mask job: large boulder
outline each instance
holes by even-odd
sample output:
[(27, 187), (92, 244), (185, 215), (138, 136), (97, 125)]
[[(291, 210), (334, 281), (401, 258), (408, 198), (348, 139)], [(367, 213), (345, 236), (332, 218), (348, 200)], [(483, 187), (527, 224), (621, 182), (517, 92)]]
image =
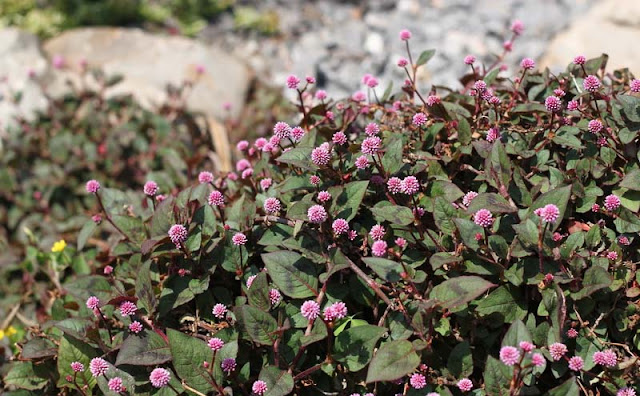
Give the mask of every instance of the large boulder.
[[(109, 89), (106, 94), (132, 93), (143, 105), (158, 105), (165, 101), (167, 84), (178, 85), (186, 79), (193, 81), (198, 80), (188, 98), (187, 105), (190, 109), (202, 112), (219, 119), (225, 115), (224, 103), (230, 103), (232, 115), (237, 115), (243, 106), (251, 77), (248, 67), (237, 59), (218, 49), (184, 37), (159, 35), (147, 33), (139, 29), (117, 28), (84, 28), (65, 32), (59, 36), (44, 42), (43, 49), (49, 57), (61, 56), (70, 69), (76, 68), (84, 59), (90, 67), (98, 67), (108, 75), (120, 74), (124, 77), (122, 81)], [(56, 71), (51, 84), (52, 95), (64, 91), (65, 81), (70, 75), (68, 70), (63, 72)], [(206, 71), (198, 77), (197, 66), (203, 66)]]
[(563, 68), (572, 60), (575, 55), (584, 54), (587, 58), (596, 57), (603, 53), (609, 54), (608, 70), (628, 67), (636, 76), (640, 75), (640, 52), (634, 50), (634, 45), (640, 37), (640, 0), (605, 0), (595, 4), (586, 15), (578, 18), (569, 26), (567, 30), (557, 35), (550, 44), (548, 49), (540, 62), (541, 66), (548, 66), (553, 69)]
[[(32, 119), (36, 111), (46, 108), (47, 102), (40, 85), (35, 77), (46, 73), (48, 69), (48, 61), (40, 49), (38, 38), (32, 34), (14, 28), (0, 29), (0, 78), (2, 82), (0, 86), (0, 129), (5, 126), (14, 124), (15, 116), (19, 115), (27, 119)], [(17, 93), (21, 93), (22, 98), (18, 103), (12, 100)]]

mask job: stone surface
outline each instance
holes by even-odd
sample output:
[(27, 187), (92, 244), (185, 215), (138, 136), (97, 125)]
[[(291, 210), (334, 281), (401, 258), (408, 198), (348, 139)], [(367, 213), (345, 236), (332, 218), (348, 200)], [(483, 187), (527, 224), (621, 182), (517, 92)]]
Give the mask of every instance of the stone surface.
[(295, 74), (299, 76), (314, 75), (318, 78), (318, 86), (336, 98), (343, 97), (363, 88), (360, 77), (368, 72), (378, 77), (382, 91), (391, 80), (398, 88), (405, 78), (395, 65), (398, 56), (406, 56), (403, 43), (398, 38), (399, 31), (406, 28), (412, 31), (411, 47), (415, 56), (422, 50), (433, 48), (438, 51), (421, 75), (426, 78), (421, 84), (421, 89), (428, 90), (432, 84), (459, 87), (458, 79), (468, 68), (462, 61), (465, 55), (472, 54), (485, 63), (493, 63), (496, 54), (502, 52), (502, 41), (510, 36), (509, 25), (515, 19), (521, 19), (525, 24), (525, 32), (515, 43), (513, 52), (509, 53), (503, 62), (514, 71), (523, 57), (530, 57), (538, 60), (553, 37), (572, 22), (579, 19), (597, 0), (386, 0), (346, 1), (328, 0), (312, 2), (297, 0), (262, 0), (256, 6), (267, 11), (275, 11), (280, 17), (281, 34), (273, 37), (263, 37), (250, 32), (234, 32), (232, 16), (224, 15), (202, 32), (201, 39), (214, 43), (248, 61), (260, 77), (270, 83), (283, 87), (287, 75)]
[(614, 70), (619, 68), (628, 67), (636, 76), (640, 76), (640, 53), (635, 49), (635, 45), (640, 38), (640, 0), (606, 0), (596, 4), (585, 16), (575, 20), (566, 30), (553, 39), (540, 64), (555, 70), (562, 69), (572, 60), (575, 55), (582, 54), (589, 58), (596, 57), (605, 51), (609, 56), (607, 70)]
[[(36, 79), (29, 77), (30, 71), (36, 75), (44, 75), (48, 69), (47, 60), (40, 49), (38, 39), (34, 35), (17, 29), (10, 28), (0, 30), (0, 78), (3, 82), (0, 86), (0, 127), (14, 124), (14, 117), (18, 115), (27, 119), (32, 119), (37, 110), (43, 110), (46, 106), (46, 100), (42, 90)], [(17, 91), (22, 93), (22, 100), (18, 103), (13, 103), (11, 99)]]
[[(44, 50), (50, 58), (62, 56), (69, 68), (65, 71), (55, 70), (49, 84), (53, 93), (64, 91), (65, 79), (70, 77), (69, 69), (77, 68), (81, 60), (86, 60), (91, 67), (98, 67), (108, 75), (120, 74), (124, 77), (122, 81), (108, 90), (107, 94), (131, 93), (143, 104), (149, 106), (162, 104), (166, 99), (166, 84), (178, 85), (187, 79), (192, 81), (197, 80), (187, 100), (187, 105), (190, 109), (203, 112), (218, 119), (225, 115), (224, 104), (230, 102), (232, 114), (237, 115), (242, 108), (251, 79), (251, 74), (245, 64), (221, 50), (184, 37), (154, 35), (138, 29), (112, 28), (85, 28), (68, 31), (44, 43)], [(204, 66), (205, 72), (199, 78), (195, 68), (200, 65)]]

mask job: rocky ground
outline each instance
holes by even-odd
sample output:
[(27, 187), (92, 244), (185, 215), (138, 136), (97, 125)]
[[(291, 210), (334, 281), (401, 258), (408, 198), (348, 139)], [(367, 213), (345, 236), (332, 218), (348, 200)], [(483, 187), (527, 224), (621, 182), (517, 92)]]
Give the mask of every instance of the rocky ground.
[[(360, 78), (365, 73), (370, 73), (380, 78), (384, 87), (391, 79), (401, 84), (403, 75), (395, 65), (396, 58), (405, 55), (404, 47), (398, 37), (399, 31), (406, 28), (413, 32), (412, 43), (416, 52), (432, 47), (439, 52), (430, 62), (422, 79), (427, 83), (454, 86), (466, 67), (461, 60), (468, 54), (473, 54), (483, 61), (492, 62), (496, 52), (502, 51), (502, 43), (508, 34), (511, 21), (517, 18), (523, 21), (526, 27), (525, 33), (516, 42), (505, 63), (513, 67), (525, 56), (539, 59), (557, 34), (585, 15), (593, 5), (603, 1), (589, 0), (419, 0), (324, 1), (266, 0), (258, 3), (263, 10), (275, 10), (280, 18), (281, 35), (274, 37), (260, 37), (256, 35), (233, 33), (233, 21), (227, 16), (208, 28), (200, 35), (204, 41), (218, 45), (248, 62), (260, 76), (281, 85), (289, 74), (318, 76), (320, 85), (335, 96), (347, 95), (360, 88)], [(563, 62), (568, 62), (575, 54), (567, 53)]]

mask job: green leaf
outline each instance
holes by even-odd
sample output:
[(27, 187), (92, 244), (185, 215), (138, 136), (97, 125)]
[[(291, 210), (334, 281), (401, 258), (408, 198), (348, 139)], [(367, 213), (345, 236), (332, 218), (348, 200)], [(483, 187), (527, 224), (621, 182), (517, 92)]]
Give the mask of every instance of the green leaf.
[(84, 225), (78, 234), (77, 241), (77, 250), (80, 251), (83, 249), (87, 241), (91, 236), (97, 227), (97, 224), (92, 220), (88, 220)]
[(65, 284), (65, 287), (68, 292), (75, 297), (83, 304), (91, 296), (95, 296), (99, 298), (102, 303), (109, 301), (113, 296), (113, 290), (107, 278), (103, 276), (92, 275), (92, 276), (79, 277), (73, 282)]
[(539, 221), (533, 212), (537, 209), (549, 204), (553, 204), (557, 206), (559, 210), (559, 215), (558, 220), (549, 228), (553, 231), (560, 225), (567, 209), (567, 205), (570, 199), (572, 186), (569, 185), (560, 187), (547, 192), (538, 197), (533, 203), (528, 214), (534, 219), (534, 222)]
[[(91, 359), (99, 355), (95, 349), (89, 345), (65, 334), (60, 340), (58, 351), (57, 368), (60, 375), (57, 386), (61, 387), (68, 384), (65, 378), (68, 375), (74, 376), (74, 373), (70, 366), (71, 363), (76, 361), (82, 363), (88, 370)], [(88, 385), (90, 390), (97, 384), (95, 377), (88, 375), (79, 375), (76, 380), (80, 386)]]
[(385, 342), (378, 350), (370, 363), (366, 379), (366, 383), (385, 381), (392, 381), (402, 377), (414, 371), (416, 367), (420, 364), (420, 358), (416, 353), (411, 342), (404, 340)]
[(635, 122), (640, 122), (640, 98), (630, 95), (618, 95), (617, 97), (620, 101), (622, 105), (623, 110), (626, 116), (630, 121)]
[(374, 257), (366, 257), (362, 259), (380, 278), (390, 282), (396, 282), (402, 279), (401, 275), (400, 275), (403, 270), (402, 266), (400, 263), (390, 260), (382, 258)]
[(115, 365), (119, 366), (124, 364), (129, 365), (152, 366), (162, 364), (172, 359), (171, 352), (168, 344), (159, 334), (151, 330), (147, 330), (139, 335), (129, 335), (124, 341), (117, 356)]
[(253, 341), (259, 344), (272, 346), (278, 337), (275, 332), (278, 326), (276, 320), (269, 314), (257, 308), (245, 304), (241, 309), (242, 321), (247, 332)]
[(471, 128), (466, 118), (459, 117), (458, 122), (458, 139), (462, 145), (466, 145), (471, 142), (472, 138)]
[(390, 138), (388, 143), (386, 143), (386, 150), (384, 155), (382, 159), (382, 164), (386, 172), (389, 172), (389, 174), (394, 174), (398, 172), (402, 167), (404, 165), (403, 160), (403, 142), (402, 135), (395, 135)]
[(414, 219), (413, 213), (411, 209), (407, 207), (396, 205), (377, 205), (370, 209), (377, 221), (381, 222), (386, 221), (396, 225), (407, 225), (413, 223)]
[(495, 285), (478, 276), (460, 276), (445, 281), (433, 288), (430, 294), (430, 299), (434, 299), (442, 307), (450, 310), (461, 305), (468, 303), (484, 293)]
[(562, 384), (552, 389), (544, 395), (546, 396), (580, 396), (580, 390), (578, 385), (577, 385), (575, 377), (572, 377), (566, 381)]
[(527, 307), (523, 296), (519, 295), (516, 288), (506, 285), (500, 287), (493, 291), (485, 298), (481, 300), (476, 309), (480, 316), (487, 316), (496, 313), (500, 314), (499, 318), (505, 323), (510, 323), (518, 319), (523, 320), (527, 313)]
[[(10, 363), (9, 369), (4, 379), (4, 385), (10, 386), (14, 386), (21, 389), (32, 390), (36, 390), (44, 388), (49, 383), (47, 379), (37, 376), (34, 370), (33, 362), (25, 362), (19, 361)], [(65, 379), (62, 380), (68, 385)]]
[(247, 296), (249, 304), (258, 308), (264, 311), (267, 311), (271, 308), (271, 304), (269, 296), (269, 286), (267, 278), (267, 274), (264, 272), (260, 272), (254, 279), (250, 287), (247, 291)]
[(315, 266), (309, 261), (296, 252), (287, 251), (282, 251), (262, 254), (262, 258), (268, 271), (269, 275), (281, 292), (290, 297), (295, 298), (305, 298), (315, 296), (318, 294), (317, 288), (318, 284), (318, 280)]
[(602, 345), (598, 342), (596, 342), (596, 339), (592, 340), (587, 337), (581, 336), (576, 339), (576, 356), (580, 356), (584, 361), (584, 370), (587, 371), (591, 370), (596, 365), (592, 358), (594, 352), (604, 349)]
[(267, 383), (267, 391), (263, 396), (284, 396), (288, 395), (292, 392), (294, 384), (293, 378), (291, 374), (274, 366), (267, 366), (262, 369), (259, 376), (259, 379)]
[(369, 181), (357, 181), (346, 184), (342, 190), (338, 187), (332, 187), (328, 189), (334, 198), (330, 211), (337, 218), (343, 218), (347, 221), (351, 221), (356, 215), (366, 193)]
[(447, 364), (447, 368), (452, 375), (457, 378), (466, 377), (472, 373), (473, 369), (473, 360), (470, 345), (468, 341), (464, 341), (454, 347), (449, 356)]
[(470, 213), (474, 213), (481, 209), (486, 209), (494, 213), (509, 213), (516, 212), (517, 208), (511, 206), (509, 202), (504, 199), (503, 197), (498, 194), (492, 193), (481, 193), (473, 199), (469, 205), (467, 212)]
[(293, 166), (307, 170), (315, 170), (319, 168), (311, 161), (311, 152), (313, 151), (313, 147), (296, 147), (282, 153), (277, 159), (278, 162), (289, 164), (293, 165)]
[(505, 396), (509, 395), (509, 383), (511, 379), (513, 369), (492, 356), (488, 356), (485, 366), (484, 373), (485, 390), (488, 395), (496, 395)]
[(366, 324), (362, 326), (352, 327), (340, 333), (335, 340), (333, 358), (344, 365), (349, 371), (354, 372), (358, 371), (365, 367), (371, 360), (373, 355), (373, 351), (379, 339), (384, 335), (387, 330), (385, 328)]
[(436, 51), (435, 49), (429, 49), (431, 50), (426, 50), (424, 51), (420, 54), (416, 63), (416, 66), (420, 66), (425, 64), (435, 55)]
[(153, 289), (151, 277), (151, 269), (150, 271), (151, 262), (146, 260), (140, 267), (137, 273), (135, 289), (139, 305), (146, 310), (148, 314), (152, 314), (155, 310), (157, 303), (156, 295)]
[(212, 356), (212, 352), (205, 342), (197, 338), (182, 333), (172, 329), (168, 329), (167, 334), (172, 357), (172, 363), (178, 376), (189, 386), (205, 394), (213, 390), (212, 386), (207, 378), (208, 374), (203, 370), (202, 363), (205, 361), (210, 361)]
[(479, 241), (474, 237), (479, 233), (483, 235), (483, 228), (476, 224), (472, 221), (467, 219), (457, 218), (453, 220), (459, 231), (461, 237), (465, 245), (469, 248), (475, 251), (479, 249)]
[(452, 234), (455, 232), (456, 228), (454, 223), (454, 219), (457, 215), (457, 211), (455, 207), (443, 197), (437, 197), (434, 204), (434, 220), (437, 227), (445, 234)]
[(571, 296), (576, 300), (579, 300), (589, 296), (599, 290), (611, 286), (613, 279), (611, 275), (603, 268), (599, 266), (592, 266), (585, 271), (584, 277), (582, 283), (582, 288)]
[(518, 319), (513, 322), (509, 328), (507, 332), (503, 338), (501, 346), (511, 346), (518, 347), (520, 341), (525, 341), (532, 342), (532, 337), (529, 331), (525, 325), (522, 320)]

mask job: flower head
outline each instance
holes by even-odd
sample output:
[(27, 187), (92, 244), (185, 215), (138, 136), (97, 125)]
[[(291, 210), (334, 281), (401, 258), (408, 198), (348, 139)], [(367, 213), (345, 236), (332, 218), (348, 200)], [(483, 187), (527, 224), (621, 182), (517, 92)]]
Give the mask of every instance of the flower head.
[(170, 382), (171, 376), (170, 372), (163, 368), (155, 368), (151, 373), (149, 378), (152, 385), (156, 388), (161, 388), (165, 386)]
[(539, 353), (534, 353), (531, 358), (532, 364), (537, 367), (543, 366), (545, 364), (545, 360), (543, 356)]
[(212, 173), (207, 171), (201, 171), (198, 176), (198, 180), (200, 184), (203, 184), (212, 183), (214, 178)]
[(175, 224), (169, 229), (168, 234), (171, 241), (177, 246), (175, 247), (180, 247), (182, 243), (186, 241), (188, 233), (187, 229), (183, 225), (179, 224)]
[(408, 41), (412, 36), (411, 32), (408, 30), (406, 29), (404, 29), (400, 31), (399, 36), (402, 41)]
[(593, 354), (593, 359), (594, 363), (608, 367), (612, 367), (616, 366), (617, 362), (617, 355), (613, 350), (609, 349), (602, 351), (598, 351)]
[(543, 222), (548, 223), (554, 223), (558, 219), (559, 215), (559, 210), (557, 206), (553, 204), (548, 204), (543, 207), (536, 209), (533, 213), (541, 218)]
[(87, 308), (93, 310), (99, 307), (100, 301), (97, 296), (92, 296), (87, 299), (86, 304)]
[(237, 233), (233, 235), (232, 240), (233, 244), (237, 246), (245, 245), (247, 241), (247, 237), (242, 233)]
[(323, 222), (327, 220), (328, 216), (326, 210), (320, 205), (314, 205), (308, 209), (308, 211), (307, 215), (310, 222), (318, 224)]
[(412, 195), (418, 192), (420, 188), (420, 184), (416, 177), (414, 176), (407, 176), (402, 180), (400, 188), (402, 193), (409, 195)]
[(632, 388), (628, 388), (626, 387), (618, 390), (618, 391), (616, 394), (616, 396), (636, 396), (636, 392)]
[(293, 89), (297, 89), (300, 82), (300, 80), (297, 76), (293, 75), (291, 75), (287, 77), (286, 83), (288, 88)]
[(321, 179), (317, 175), (313, 175), (309, 177), (309, 181), (312, 185), (317, 186), (321, 183)]
[(613, 211), (619, 208), (621, 204), (621, 201), (619, 197), (613, 194), (611, 194), (606, 197), (605, 198), (604, 202), (604, 206), (607, 210), (612, 211)]
[(340, 132), (336, 132), (332, 137), (332, 142), (337, 145), (342, 145), (346, 144), (348, 140), (346, 136), (343, 132), (339, 131)]
[(356, 168), (361, 169), (366, 169), (368, 166), (369, 165), (369, 161), (366, 155), (360, 155), (355, 161)]
[(143, 187), (143, 191), (145, 195), (153, 197), (157, 194), (159, 188), (158, 187), (157, 183), (151, 180), (145, 183)]
[(387, 244), (385, 241), (381, 240), (376, 240), (372, 245), (372, 253), (374, 256), (381, 257), (385, 255), (387, 250)]
[(324, 317), (326, 321), (332, 321), (336, 319), (340, 319), (344, 318), (347, 314), (347, 308), (344, 303), (340, 301), (333, 304), (325, 308), (324, 313)]
[(498, 140), (500, 137), (500, 133), (498, 129), (499, 128), (494, 127), (489, 129), (486, 136), (486, 140), (491, 143), (492, 142)]
[(96, 194), (100, 188), (101, 187), (99, 182), (96, 180), (89, 180), (86, 184), (86, 190), (89, 194), (90, 193)]
[(457, 386), (461, 391), (465, 392), (469, 391), (473, 388), (473, 384), (472, 381), (467, 378), (465, 378), (458, 381)]
[(75, 361), (70, 364), (71, 369), (75, 372), (80, 372), (84, 371), (84, 365), (81, 363), (77, 361)]
[(133, 315), (137, 312), (137, 308), (136, 304), (130, 301), (125, 301), (119, 306), (120, 313), (123, 317)]
[(128, 327), (131, 332), (135, 334), (137, 334), (143, 330), (143, 326), (140, 322), (136, 321), (133, 321)]
[(332, 227), (333, 231), (336, 235), (340, 235), (348, 232), (349, 231), (349, 227), (348, 223), (345, 219), (339, 218), (332, 223)]
[(271, 289), (270, 289), (268, 294), (271, 305), (274, 306), (278, 304), (282, 299), (282, 296), (279, 290), (273, 288)]
[(109, 390), (113, 391), (118, 393), (124, 391), (123, 380), (119, 377), (113, 377), (115, 378), (111, 378), (108, 382), (108, 386)]
[(474, 215), (474, 223), (482, 227), (488, 227), (492, 225), (493, 221), (492, 215), (490, 211), (486, 209), (479, 209)]
[(519, 362), (520, 356), (520, 351), (516, 348), (512, 346), (505, 346), (500, 349), (499, 356), (500, 354), (500, 359), (505, 365), (512, 366)]
[(549, 346), (549, 352), (554, 361), (557, 361), (561, 359), (568, 351), (568, 350), (565, 344), (559, 343), (555, 343)]
[(361, 146), (361, 150), (363, 154), (370, 154), (372, 155), (376, 153), (380, 150), (382, 143), (381, 139), (379, 137), (375, 136), (370, 136), (372, 137), (368, 137), (362, 142)]
[(260, 181), (260, 185), (262, 189), (266, 191), (272, 184), (272, 179), (270, 178), (265, 178)]
[(530, 58), (523, 58), (520, 65), (523, 69), (528, 70), (534, 69), (536, 64), (534, 60)]
[(215, 337), (217, 338), (213, 338), (209, 339), (208, 344), (209, 348), (213, 351), (218, 351), (223, 348), (225, 344), (224, 341), (219, 338)]
[(524, 352), (528, 353), (532, 351), (535, 347), (531, 342), (525, 341), (521, 341), (519, 344), (519, 346)]
[(331, 155), (328, 149), (324, 146), (320, 146), (313, 149), (311, 155), (311, 161), (318, 166), (326, 166), (331, 159)]
[(215, 304), (212, 310), (212, 313), (216, 318), (221, 319), (226, 315), (227, 309), (225, 305), (221, 303), (216, 303), (218, 304)]
[(264, 208), (267, 213), (272, 214), (276, 213), (281, 210), (281, 203), (278, 199), (274, 197), (270, 197), (265, 200), (264, 204)]
[(209, 194), (208, 201), (209, 205), (216, 206), (220, 206), (224, 205), (224, 196), (220, 191), (214, 190)]
[(575, 338), (579, 335), (577, 330), (574, 328), (569, 328), (566, 333), (569, 338)]
[(221, 363), (221, 367), (224, 372), (228, 375), (236, 369), (236, 360), (233, 358), (225, 358)]
[(421, 389), (425, 387), (426, 385), (426, 379), (424, 375), (419, 373), (415, 373), (411, 375), (409, 382), (411, 386), (415, 389)]
[(487, 89), (487, 85), (485, 81), (481, 80), (477, 80), (474, 84), (474, 88), (477, 92), (481, 93), (485, 91)]
[(523, 33), (524, 29), (524, 24), (521, 20), (517, 19), (513, 21), (510, 28), (512, 32), (516, 35), (520, 35)]
[(590, 120), (588, 124), (588, 130), (593, 133), (599, 133), (604, 127), (601, 121), (596, 119), (592, 120)]
[(465, 207), (468, 207), (473, 199), (478, 196), (478, 193), (474, 191), (470, 191), (463, 196), (462, 203)]
[(372, 227), (369, 233), (369, 234), (373, 240), (382, 240), (386, 231), (384, 227), (381, 225), (377, 224)]
[(273, 130), (274, 136), (275, 136), (280, 139), (284, 139), (289, 137), (291, 134), (291, 128), (288, 123), (282, 122), (277, 122), (274, 127)]
[(464, 57), (464, 63), (467, 65), (471, 65), (475, 63), (476, 59), (476, 57), (472, 55), (468, 55)]
[(266, 382), (261, 380), (258, 380), (253, 383), (252, 388), (252, 392), (256, 394), (257, 395), (263, 395), (268, 389)]
[(574, 356), (569, 359), (568, 365), (569, 369), (573, 370), (574, 371), (581, 371), (584, 366), (584, 361), (581, 357), (577, 356)]
[(64, 250), (67, 245), (65, 240), (59, 240), (54, 243), (51, 249), (51, 252), (56, 253), (61, 252)]
[(402, 180), (397, 177), (393, 177), (389, 179), (387, 183), (387, 187), (390, 193), (394, 194), (398, 193), (402, 191)]
[(93, 377), (98, 377), (104, 374), (105, 374), (109, 367), (109, 366), (106, 360), (102, 359), (103, 358), (95, 357), (97, 358), (93, 358), (90, 362), (89, 368), (91, 373)]
[(330, 193), (327, 191), (320, 191), (318, 194), (317, 198), (319, 202), (324, 203), (330, 201), (332, 197)]
[(594, 93), (592, 92), (597, 92), (601, 86), (601, 82), (600, 81), (597, 77), (593, 75), (589, 75), (584, 79), (583, 84), (583, 88), (587, 91)]
[(640, 92), (640, 80), (636, 79), (633, 79), (630, 83), (630, 88), (631, 92), (637, 93)]
[(559, 112), (562, 108), (562, 101), (556, 96), (548, 96), (545, 100), (545, 106), (548, 111), (553, 112)]
[(312, 300), (308, 300), (303, 303), (301, 307), (301, 313), (304, 318), (308, 320), (313, 320), (317, 318), (320, 312), (320, 306), (316, 302)]

